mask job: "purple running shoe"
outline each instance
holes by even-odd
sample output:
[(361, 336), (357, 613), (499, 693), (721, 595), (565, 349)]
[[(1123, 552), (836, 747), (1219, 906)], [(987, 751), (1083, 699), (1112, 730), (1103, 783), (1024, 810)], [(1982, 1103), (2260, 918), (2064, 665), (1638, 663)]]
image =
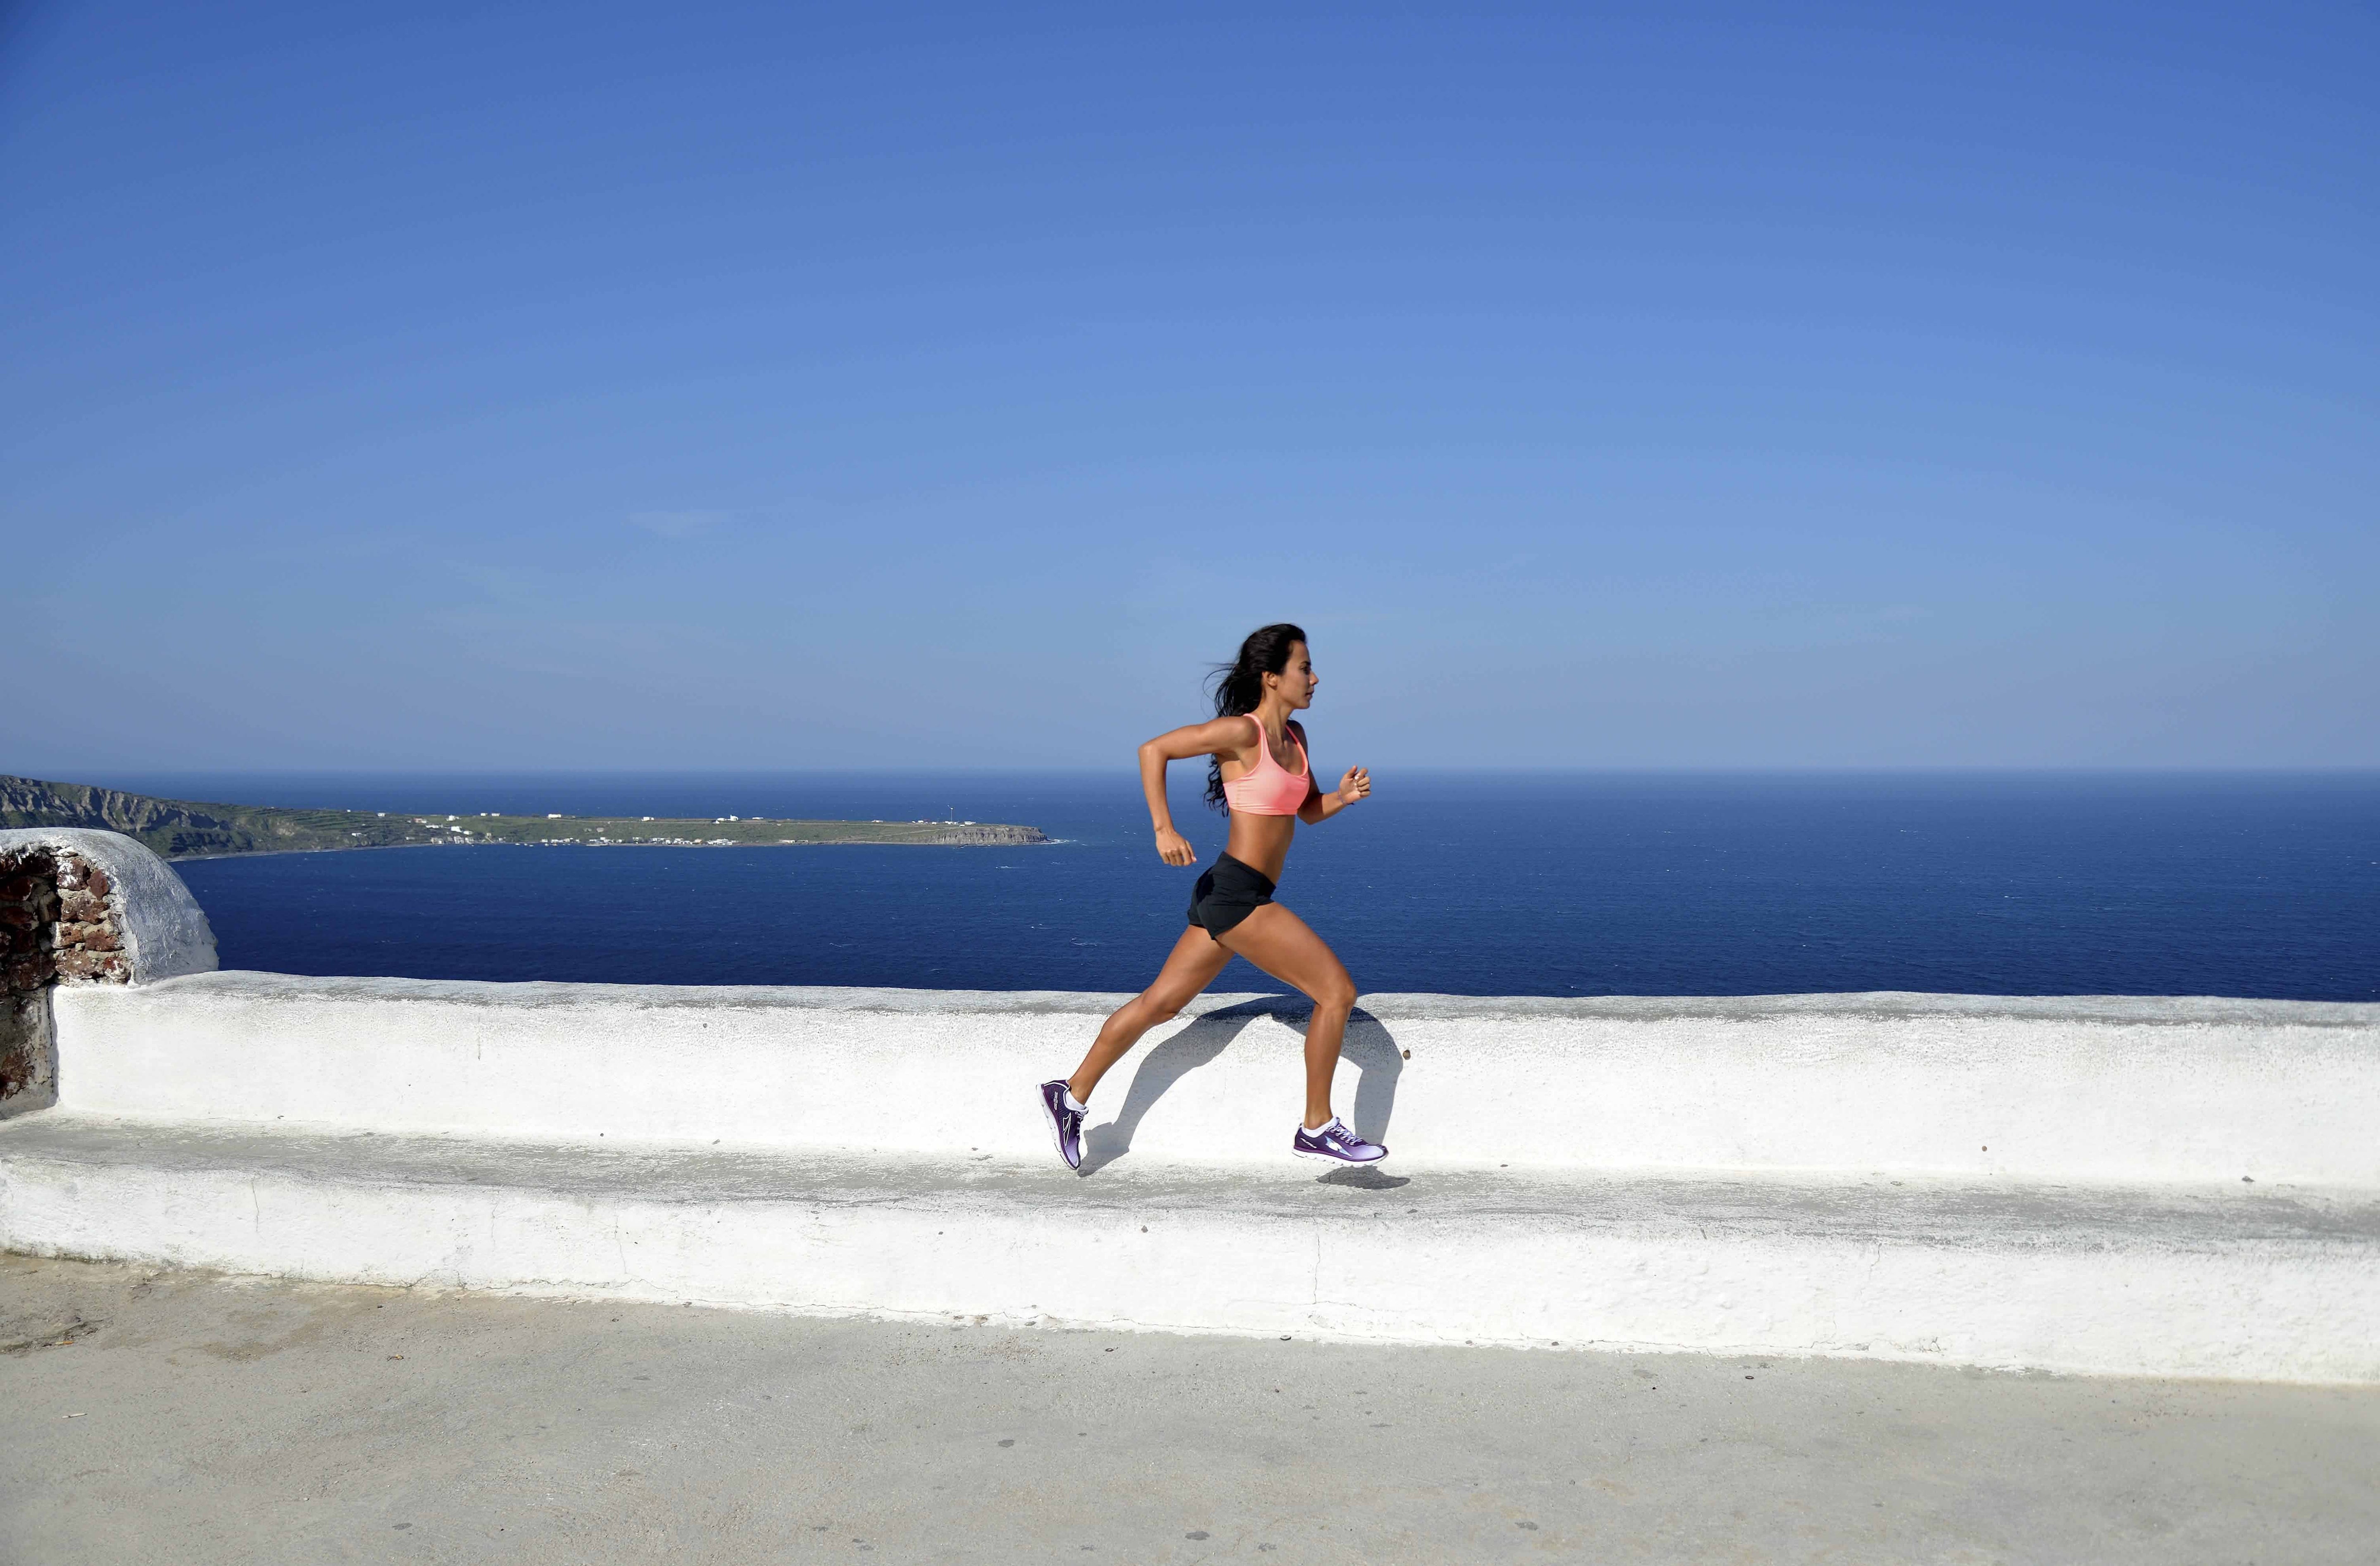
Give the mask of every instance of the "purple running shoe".
[(1058, 1152), (1070, 1169), (1078, 1169), (1082, 1159), (1081, 1127), (1087, 1111), (1086, 1107), (1074, 1100), (1064, 1079), (1057, 1079), (1040, 1085), (1040, 1100)]
[(1379, 1161), (1388, 1156), (1388, 1149), (1383, 1146), (1368, 1142), (1358, 1136), (1339, 1119), (1335, 1117), (1321, 1128), (1309, 1130), (1300, 1126), (1293, 1140), (1293, 1151), (1295, 1156), (1347, 1163), (1368, 1163)]

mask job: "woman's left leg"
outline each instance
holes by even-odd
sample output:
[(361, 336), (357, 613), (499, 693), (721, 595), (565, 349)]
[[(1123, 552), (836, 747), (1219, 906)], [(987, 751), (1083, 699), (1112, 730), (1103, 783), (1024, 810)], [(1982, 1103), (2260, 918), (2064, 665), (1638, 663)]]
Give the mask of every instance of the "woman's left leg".
[(1222, 935), (1221, 942), (1269, 975), (1297, 988), (1315, 1003), (1305, 1040), (1305, 1129), (1318, 1129), (1333, 1119), (1330, 1099), (1345, 1026), (1358, 992), (1350, 975), (1326, 942), (1289, 909), (1278, 904), (1265, 904)]
[(1109, 1017), (1066, 1086), (1077, 1104), (1086, 1104), (1100, 1078), (1137, 1044), (1146, 1032), (1174, 1016), (1210, 984), (1231, 959), (1232, 952), (1216, 941), (1203, 927), (1187, 928), (1149, 987)]

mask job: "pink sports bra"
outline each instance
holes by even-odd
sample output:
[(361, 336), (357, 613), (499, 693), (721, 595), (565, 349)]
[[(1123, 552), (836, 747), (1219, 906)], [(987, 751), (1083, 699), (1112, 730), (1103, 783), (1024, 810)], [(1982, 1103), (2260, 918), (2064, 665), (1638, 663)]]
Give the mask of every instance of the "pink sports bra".
[(1222, 787), (1231, 810), (1256, 815), (1284, 816), (1295, 814), (1305, 802), (1311, 789), (1310, 762), (1302, 741), (1292, 731), (1290, 737), (1297, 746), (1305, 772), (1292, 775), (1275, 760), (1267, 743), (1261, 721), (1251, 716), (1258, 730), (1258, 759), (1246, 774), (1237, 779), (1225, 781)]

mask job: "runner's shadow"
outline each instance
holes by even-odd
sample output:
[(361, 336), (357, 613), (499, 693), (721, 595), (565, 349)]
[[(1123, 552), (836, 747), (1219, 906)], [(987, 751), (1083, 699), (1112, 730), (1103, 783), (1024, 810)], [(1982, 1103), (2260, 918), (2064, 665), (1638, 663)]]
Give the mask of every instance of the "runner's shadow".
[[(1404, 1054), (1383, 1023), (1358, 1006), (1351, 1014), (1342, 1050), (1342, 1060), (1355, 1064), (1361, 1074), (1348, 1122), (1364, 1139), (1389, 1146), (1389, 1130)], [(1411, 1183), (1408, 1177), (1389, 1174), (1376, 1164), (1334, 1169), (1319, 1177), (1317, 1184), (1366, 1190), (1393, 1190)]]
[(1411, 1184), (1410, 1177), (1389, 1174), (1375, 1165), (1351, 1166), (1334, 1170), (1318, 1177), (1315, 1184), (1344, 1188), (1375, 1191), (1398, 1189)]
[(1342, 1050), (1342, 1061), (1354, 1063), (1361, 1073), (1349, 1123), (1360, 1136), (1386, 1146), (1404, 1054), (1384, 1024), (1359, 1006), (1352, 1011)]
[[(1185, 1075), (1217, 1059), (1234, 1038), (1257, 1017), (1271, 1016), (1302, 1034), (1311, 1005), (1298, 996), (1267, 996), (1207, 1013), (1158, 1046), (1139, 1064), (1123, 1107), (1112, 1122), (1086, 1129), (1080, 1174), (1087, 1176), (1128, 1152), (1138, 1126), (1160, 1098)], [(1349, 1122), (1366, 1139), (1385, 1142), (1403, 1054), (1382, 1023), (1360, 1007), (1352, 1012), (1342, 1048), (1342, 1059), (1356, 1065), (1361, 1075)], [(1287, 1086), (1294, 1102), (1295, 1084)]]
[(1158, 1046), (1139, 1063), (1123, 1107), (1112, 1122), (1086, 1130), (1079, 1174), (1089, 1175), (1129, 1151), (1134, 1135), (1150, 1109), (1181, 1077), (1216, 1059), (1234, 1038), (1257, 1017), (1278, 1014), (1285, 1002), (1282, 997), (1265, 997), (1208, 1012)]

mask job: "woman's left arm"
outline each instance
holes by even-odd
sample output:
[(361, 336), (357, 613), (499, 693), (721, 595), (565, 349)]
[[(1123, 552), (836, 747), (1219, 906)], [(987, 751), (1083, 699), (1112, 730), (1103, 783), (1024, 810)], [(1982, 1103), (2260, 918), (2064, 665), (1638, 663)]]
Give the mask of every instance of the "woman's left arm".
[[(1307, 795), (1296, 813), (1300, 821), (1311, 824), (1326, 819), (1355, 802), (1368, 796), (1370, 786), (1367, 770), (1359, 766), (1349, 770), (1344, 775), (1338, 790), (1323, 795), (1312, 775), (1313, 764), (1309, 749), (1306, 756), (1309, 786)], [(1295, 725), (1301, 747), (1305, 746), (1305, 735), (1302, 725)]]

